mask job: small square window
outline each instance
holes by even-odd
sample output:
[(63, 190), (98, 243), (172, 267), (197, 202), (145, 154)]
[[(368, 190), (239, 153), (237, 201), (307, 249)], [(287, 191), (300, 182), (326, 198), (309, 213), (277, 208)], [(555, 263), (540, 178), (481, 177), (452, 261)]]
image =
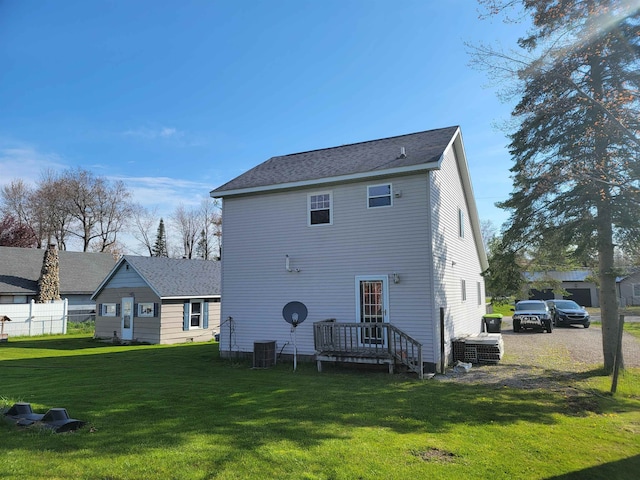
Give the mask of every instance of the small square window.
[(367, 190), (368, 198), (368, 208), (383, 207), (392, 205), (392, 184), (384, 184), (380, 185), (368, 186)]
[(141, 317), (154, 317), (154, 303), (139, 303), (138, 306), (138, 316)]
[(101, 316), (116, 316), (116, 314), (117, 308), (115, 303), (104, 303), (106, 304), (102, 304), (102, 309)]
[(332, 204), (331, 193), (324, 193), (320, 194), (308, 195), (309, 221), (309, 225), (332, 224), (332, 217), (331, 212)]

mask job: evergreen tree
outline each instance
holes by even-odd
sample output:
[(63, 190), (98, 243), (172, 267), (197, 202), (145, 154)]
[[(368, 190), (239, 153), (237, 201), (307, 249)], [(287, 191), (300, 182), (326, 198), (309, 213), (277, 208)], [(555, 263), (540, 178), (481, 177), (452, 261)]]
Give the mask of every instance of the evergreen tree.
[(153, 256), (160, 257), (168, 257), (167, 245), (166, 236), (165, 226), (162, 218), (161, 218), (158, 226), (156, 239), (155, 243), (153, 247)]
[(196, 248), (196, 252), (197, 256), (203, 259), (208, 260), (210, 255), (210, 249), (208, 239), (204, 228), (200, 233), (200, 238), (197, 244)]
[[(617, 273), (614, 267), (614, 247), (630, 245), (640, 237), (640, 149), (640, 95), (640, 8), (622, 0), (522, 0), (524, 12), (531, 14), (533, 26), (528, 35), (518, 41), (527, 57), (510, 58), (507, 67), (512, 70), (520, 100), (512, 114), (518, 125), (510, 136), (510, 151), (515, 162), (512, 168), (514, 188), (508, 200), (497, 205), (511, 212), (502, 240), (514, 253), (531, 246), (554, 248), (570, 247), (575, 256), (584, 258), (597, 253), (603, 335), (604, 368), (609, 373), (614, 367), (619, 326), (615, 284)], [(507, 58), (506, 54), (481, 47), (475, 51), (476, 60), (486, 64)], [(513, 1), (488, 0), (482, 2), (494, 12), (499, 12)], [(544, 238), (553, 238), (555, 244), (546, 242)]]

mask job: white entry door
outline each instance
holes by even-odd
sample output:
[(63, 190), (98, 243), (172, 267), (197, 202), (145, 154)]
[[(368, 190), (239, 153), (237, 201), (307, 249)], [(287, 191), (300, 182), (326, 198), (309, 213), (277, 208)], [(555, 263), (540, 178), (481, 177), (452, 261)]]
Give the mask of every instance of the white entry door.
[(122, 319), (121, 328), (121, 335), (123, 340), (133, 340), (133, 317), (134, 299), (131, 297), (126, 297), (122, 298), (121, 307), (121, 321)]
[(386, 341), (383, 329), (375, 326), (376, 323), (388, 322), (388, 276), (358, 276), (356, 279), (356, 317), (359, 322), (370, 324), (375, 324), (368, 328), (363, 328), (360, 340), (363, 345), (384, 345)]

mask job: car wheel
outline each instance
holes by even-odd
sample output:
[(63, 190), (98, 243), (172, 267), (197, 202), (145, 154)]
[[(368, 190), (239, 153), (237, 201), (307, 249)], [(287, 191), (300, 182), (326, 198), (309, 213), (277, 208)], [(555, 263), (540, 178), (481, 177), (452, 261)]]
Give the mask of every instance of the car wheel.
[(514, 320), (513, 323), (513, 330), (516, 334), (517, 333), (520, 331), (520, 320)]
[(590, 322), (585, 323), (583, 324), (585, 329), (588, 328), (589, 328), (590, 324)]

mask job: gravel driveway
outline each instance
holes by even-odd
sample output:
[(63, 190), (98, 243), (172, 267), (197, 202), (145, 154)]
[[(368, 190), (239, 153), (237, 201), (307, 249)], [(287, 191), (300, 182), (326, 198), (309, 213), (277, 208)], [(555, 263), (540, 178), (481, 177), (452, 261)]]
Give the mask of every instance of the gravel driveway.
[[(504, 356), (498, 364), (475, 364), (467, 373), (448, 370), (447, 375), (439, 375), (434, 378), (444, 381), (452, 381), (500, 386), (506, 385), (521, 388), (534, 388), (564, 385), (573, 378), (583, 377), (585, 373), (601, 367), (603, 363), (602, 344), (602, 333), (599, 326), (592, 326), (588, 329), (578, 326), (555, 328), (551, 334), (532, 331), (513, 332), (510, 317), (504, 317), (502, 325), (502, 333), (504, 344)], [(626, 332), (623, 337), (623, 355), (626, 367), (640, 367), (640, 341)]]

